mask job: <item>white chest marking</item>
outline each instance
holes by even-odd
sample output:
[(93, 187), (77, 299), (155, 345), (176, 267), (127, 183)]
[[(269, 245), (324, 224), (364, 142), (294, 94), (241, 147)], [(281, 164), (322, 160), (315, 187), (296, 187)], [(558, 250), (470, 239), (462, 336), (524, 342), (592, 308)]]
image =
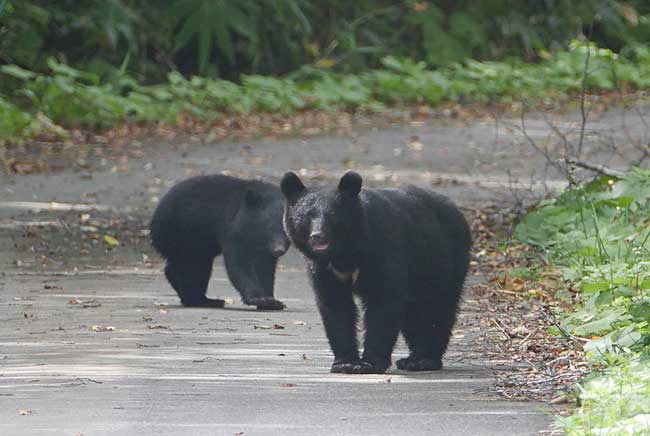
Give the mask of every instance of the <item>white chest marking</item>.
[(359, 270), (358, 268), (351, 272), (342, 271), (337, 269), (330, 263), (327, 268), (333, 273), (336, 278), (342, 282), (346, 282), (351, 278), (352, 284), (356, 284), (357, 280), (358, 280)]

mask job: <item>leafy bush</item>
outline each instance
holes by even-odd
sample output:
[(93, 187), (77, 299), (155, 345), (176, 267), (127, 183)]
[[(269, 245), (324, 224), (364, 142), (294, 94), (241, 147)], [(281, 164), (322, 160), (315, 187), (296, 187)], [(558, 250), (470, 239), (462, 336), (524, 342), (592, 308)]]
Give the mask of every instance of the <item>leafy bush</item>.
[(562, 326), (564, 330), (577, 336), (593, 339), (584, 350), (597, 356), (609, 352), (643, 348), (650, 345), (650, 330), (647, 323), (650, 318), (650, 201), (650, 172), (636, 169), (619, 180), (602, 178), (582, 188), (567, 191), (554, 200), (546, 202), (524, 218), (517, 228), (515, 235), (520, 241), (539, 247), (550, 261), (564, 266), (566, 279), (572, 282), (579, 291), (582, 303), (577, 310), (565, 316)]
[(46, 61), (49, 70), (47, 74), (30, 71), (15, 65), (0, 66), (0, 97), (4, 102), (2, 110), (7, 112), (4, 122), (10, 124), (0, 135), (5, 138), (27, 137), (39, 131), (24, 118), (25, 114), (38, 114), (64, 127), (103, 128), (122, 121), (174, 123), (182, 113), (207, 121), (226, 113), (274, 112), (286, 114), (313, 108), (325, 110), (350, 109), (378, 110), (387, 105), (420, 104), (436, 105), (453, 101), (502, 102), (553, 95), (557, 99), (581, 91), (587, 57), (589, 67), (585, 85), (591, 90), (604, 91), (620, 88), (648, 89), (650, 82), (645, 73), (650, 66), (650, 52), (642, 47), (629, 56), (622, 56), (588, 43), (575, 41), (569, 51), (561, 51), (535, 65), (516, 60), (477, 62), (472, 60), (432, 70), (425, 63), (389, 56), (382, 59), (383, 68), (356, 74), (341, 74), (306, 66), (285, 77), (243, 75), (240, 84), (225, 80), (194, 76), (188, 79), (178, 72), (168, 73), (165, 83), (143, 86), (121, 69), (103, 81), (97, 74), (73, 68), (51, 58)]
[[(586, 88), (601, 91), (619, 88), (648, 89), (650, 80), (644, 72), (650, 67), (650, 52), (642, 47), (631, 57), (625, 57), (584, 42), (574, 42), (569, 51), (562, 51), (535, 65), (516, 60), (497, 62), (469, 61), (434, 70), (428, 69), (425, 63), (388, 56), (382, 60), (383, 68), (359, 74), (342, 74), (306, 67), (284, 77), (274, 77), (254, 75), (242, 76), (241, 84), (224, 80), (194, 76), (188, 79), (178, 72), (169, 72), (165, 83), (154, 85), (142, 85), (121, 70), (104, 80), (97, 74), (72, 68), (51, 58), (47, 60), (48, 74), (35, 73), (15, 65), (0, 66), (0, 108), (5, 126), (0, 135), (13, 140), (39, 133), (40, 127), (50, 131), (52, 123), (65, 127), (104, 128), (118, 122), (159, 122), (174, 123), (182, 113), (203, 120), (215, 119), (225, 113), (272, 112), (287, 114), (311, 108), (326, 110), (355, 109), (379, 110), (386, 105), (421, 104), (435, 105), (454, 101), (502, 102), (553, 95), (556, 99), (578, 92), (582, 87), (585, 65), (589, 55)], [(41, 123), (30, 120), (30, 115), (40, 114)]]
[(537, 209), (525, 217), (516, 229), (516, 237), (521, 241), (539, 248), (548, 260), (564, 267), (564, 277), (579, 294), (579, 303), (572, 312), (564, 313), (560, 328), (552, 328), (554, 334), (571, 335), (587, 339), (584, 349), (587, 356), (607, 369), (579, 387), (579, 395), (582, 405), (572, 416), (559, 422), (569, 435), (646, 435), (650, 429), (650, 404), (647, 400), (650, 389), (650, 362), (639, 357), (650, 353), (650, 170), (635, 169), (618, 180), (603, 177), (585, 186), (564, 192), (555, 199), (540, 204)]
[(576, 413), (566, 418), (559, 418), (558, 425), (565, 430), (567, 436), (644, 436), (650, 434), (650, 361), (636, 357), (625, 360), (623, 364), (610, 368), (581, 384), (580, 389), (581, 405)]
[(40, 72), (47, 72), (46, 58), (53, 57), (74, 67), (107, 77), (124, 67), (132, 74), (150, 83), (164, 81), (170, 71), (236, 80), (244, 74), (283, 74), (307, 65), (348, 73), (379, 66), (382, 58), (388, 55), (422, 60), (430, 67), (445, 66), (468, 59), (493, 60), (514, 56), (535, 61), (546, 51), (566, 48), (569, 41), (583, 32), (601, 46), (618, 51), (650, 41), (650, 5), (642, 0), (523, 1), (516, 4), (509, 0), (438, 2), (423, 0), (360, 0), (352, 2), (339, 0), (316, 1), (312, 0), (173, 0), (165, 2), (146, 0), (0, 0), (0, 62)]

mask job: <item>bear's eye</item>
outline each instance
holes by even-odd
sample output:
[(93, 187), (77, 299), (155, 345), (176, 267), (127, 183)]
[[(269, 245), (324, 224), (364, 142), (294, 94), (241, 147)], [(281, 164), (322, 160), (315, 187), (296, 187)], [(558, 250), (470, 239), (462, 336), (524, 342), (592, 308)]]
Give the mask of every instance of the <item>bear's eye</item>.
[(336, 223), (338, 220), (338, 214), (334, 211), (328, 211), (325, 215), (325, 216), (328, 221)]

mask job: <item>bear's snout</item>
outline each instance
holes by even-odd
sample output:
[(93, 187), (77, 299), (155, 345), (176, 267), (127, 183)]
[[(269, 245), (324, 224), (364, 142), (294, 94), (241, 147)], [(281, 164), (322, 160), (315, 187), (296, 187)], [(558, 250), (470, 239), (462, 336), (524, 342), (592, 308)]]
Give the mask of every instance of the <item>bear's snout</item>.
[(309, 239), (309, 244), (311, 249), (315, 252), (321, 252), (327, 250), (329, 247), (329, 243), (322, 232), (315, 233), (311, 232)]
[(326, 238), (323, 229), (323, 217), (315, 218), (311, 223), (311, 231), (309, 237), (309, 245), (313, 252), (321, 252), (327, 250), (329, 247), (329, 243)]
[(289, 246), (289, 242), (280, 241), (282, 242), (277, 242), (271, 246), (271, 252), (272, 256), (278, 258), (285, 254), (288, 250)]

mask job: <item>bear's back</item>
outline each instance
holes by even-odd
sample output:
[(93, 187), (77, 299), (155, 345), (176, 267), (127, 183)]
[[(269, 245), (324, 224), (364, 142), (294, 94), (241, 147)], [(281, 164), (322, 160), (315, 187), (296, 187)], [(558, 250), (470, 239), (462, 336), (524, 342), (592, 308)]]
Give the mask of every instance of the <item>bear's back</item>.
[(397, 188), (363, 189), (361, 193), (361, 199), (366, 211), (369, 220), (374, 222), (385, 220), (387, 225), (393, 225), (397, 224), (411, 226), (425, 225), (431, 222), (436, 222), (453, 232), (463, 232), (468, 231), (466, 220), (462, 214), (449, 198), (430, 190), (421, 188), (411, 185), (403, 185)]
[(168, 193), (162, 198), (154, 214), (150, 225), (152, 244), (164, 256), (170, 256), (174, 253), (193, 250), (200, 251), (219, 251), (218, 243), (230, 229), (234, 218), (241, 206), (246, 191), (250, 189), (258, 194), (276, 201), (283, 201), (279, 188), (269, 183), (259, 181), (245, 180), (223, 175), (204, 175), (187, 179), (172, 187)]
[(425, 275), (434, 268), (451, 272), (458, 268), (459, 273), (467, 268), (471, 243), (471, 235), (467, 221), (455, 205), (446, 197), (433, 191), (409, 185), (403, 185), (397, 188), (363, 189), (361, 196), (368, 222), (369, 237), (373, 251), (397, 250), (410, 271), (411, 276)]

